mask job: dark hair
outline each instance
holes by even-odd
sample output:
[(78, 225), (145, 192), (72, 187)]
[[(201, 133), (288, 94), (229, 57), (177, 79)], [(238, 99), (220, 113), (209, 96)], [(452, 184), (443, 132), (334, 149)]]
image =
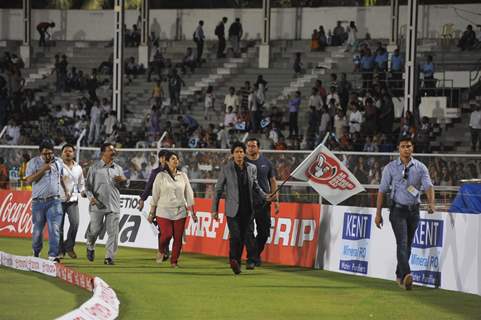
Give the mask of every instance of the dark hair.
[(401, 142), (412, 142), (410, 143), (414, 144), (412, 137), (409, 135), (404, 135), (400, 136), (400, 137), (398, 141), (398, 145), (400, 145)]
[(110, 146), (115, 146), (111, 143), (105, 143), (101, 145), (100, 150), (101, 153), (105, 152), (106, 149)]
[[(175, 152), (171, 151), (165, 151), (165, 160), (166, 162), (169, 161), (172, 156), (176, 156), (178, 159), (178, 155)], [(169, 168), (168, 167), (165, 163), (164, 170), (175, 182), (175, 176), (171, 173)]]
[(49, 141), (45, 140), (46, 141), (42, 141), (39, 146), (39, 151), (41, 152), (43, 149), (54, 150), (54, 148), (53, 144)]
[(175, 157), (179, 158), (177, 154), (178, 153), (176, 153), (172, 151), (166, 151), (165, 156), (165, 160), (168, 161), (169, 161), (172, 156), (177, 156)]
[(168, 151), (164, 149), (163, 149), (158, 152), (158, 156), (159, 158), (161, 157), (165, 157), (166, 155), (169, 151)]
[(235, 149), (239, 147), (243, 149), (244, 153), (246, 152), (246, 145), (243, 143), (239, 141), (237, 141), (233, 143), (231, 147), (231, 154), (233, 154)]
[(257, 143), (257, 147), (261, 148), (260, 147), (260, 143), (259, 139), (258, 139), (254, 137), (250, 137), (252, 138), (248, 138), (246, 142), (246, 144), (251, 141), (255, 141)]
[(63, 152), (65, 148), (72, 148), (73, 152), (74, 151), (76, 150), (74, 146), (72, 144), (68, 144), (68, 143), (64, 145), (61, 150)]

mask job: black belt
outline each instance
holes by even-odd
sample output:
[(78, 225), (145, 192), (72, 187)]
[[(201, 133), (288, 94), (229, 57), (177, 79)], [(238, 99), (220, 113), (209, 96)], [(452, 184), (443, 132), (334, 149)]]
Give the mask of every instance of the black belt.
[(396, 208), (404, 210), (412, 211), (416, 211), (419, 210), (419, 204), (407, 205), (403, 205), (398, 203), (394, 203), (393, 207)]
[(51, 196), (43, 198), (39, 197), (31, 199), (33, 200), (31, 201), (38, 201), (43, 202), (51, 200), (60, 199), (60, 196), (56, 195), (57, 196)]

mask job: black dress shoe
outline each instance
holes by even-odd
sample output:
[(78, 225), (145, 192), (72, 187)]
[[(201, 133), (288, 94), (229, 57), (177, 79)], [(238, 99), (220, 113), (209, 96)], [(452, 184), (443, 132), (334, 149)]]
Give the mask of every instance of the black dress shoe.
[(112, 258), (105, 258), (104, 260), (104, 264), (107, 265), (114, 265), (114, 262)]
[(231, 268), (234, 273), (235, 274), (237, 275), (241, 273), (241, 271), (240, 266), (238, 261), (233, 259), (234, 260), (230, 260), (230, 264)]
[(95, 250), (91, 250), (87, 249), (87, 259), (92, 262), (94, 261), (95, 255)]

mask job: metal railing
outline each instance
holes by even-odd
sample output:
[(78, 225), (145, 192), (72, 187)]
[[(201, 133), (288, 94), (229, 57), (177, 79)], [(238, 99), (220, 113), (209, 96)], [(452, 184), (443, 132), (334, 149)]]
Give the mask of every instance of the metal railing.
[[(440, 205), (448, 206), (456, 194), (460, 184), (460, 179), (478, 178), (481, 173), (481, 157), (476, 154), (414, 154), (416, 158), (426, 164), (430, 171)], [(178, 148), (170, 150), (177, 152), (181, 161), (180, 168), (187, 173), (192, 183), (196, 196), (209, 197), (213, 195), (213, 188), (219, 173), (220, 167), (230, 158), (230, 151), (226, 149), (199, 149)], [(343, 204), (375, 206), (375, 199), (382, 169), (388, 162), (398, 157), (398, 153), (334, 152), (355, 175), (367, 190), (359, 195), (348, 200)], [(129, 189), (123, 191), (134, 194), (140, 194), (151, 171), (157, 164), (157, 149), (152, 148), (144, 149), (120, 149), (115, 161), (124, 169), (124, 173), (131, 181)], [(292, 171), (311, 151), (303, 150), (264, 150), (262, 154), (274, 164), (277, 174), (276, 178), (280, 181), (287, 179)], [(39, 153), (37, 146), (10, 146), (0, 145), (0, 156), (4, 158), (11, 173), (12, 187), (19, 187), (19, 178), (18, 170), (22, 162), (22, 153), (27, 153), (31, 156), (35, 156)], [(304, 182), (298, 181), (288, 181), (280, 191), (282, 201), (319, 202), (319, 195)], [(86, 171), (100, 156), (100, 148), (80, 147), (78, 161)], [(453, 171), (458, 176), (451, 176)]]

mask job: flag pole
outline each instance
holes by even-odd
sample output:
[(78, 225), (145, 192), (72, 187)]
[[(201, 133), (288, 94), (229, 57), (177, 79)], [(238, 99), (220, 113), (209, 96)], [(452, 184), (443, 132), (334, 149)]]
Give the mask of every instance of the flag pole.
[[(280, 191), (280, 188), (284, 186), (287, 181), (291, 178), (292, 174), (292, 171), (287, 178), (277, 187), (275, 191), (270, 194), (273, 195), (274, 195)], [(328, 138), (329, 138), (330, 132), (327, 132), (324, 138), (321, 143), (321, 145), (324, 145)], [(303, 162), (301, 162), (301, 166), (302, 164), (302, 163), (307, 160), (307, 158), (303, 160)], [(319, 146), (319, 145), (315, 148), (317, 149)], [(300, 166), (299, 164), (298, 168)], [(294, 169), (293, 173), (295, 171)]]

